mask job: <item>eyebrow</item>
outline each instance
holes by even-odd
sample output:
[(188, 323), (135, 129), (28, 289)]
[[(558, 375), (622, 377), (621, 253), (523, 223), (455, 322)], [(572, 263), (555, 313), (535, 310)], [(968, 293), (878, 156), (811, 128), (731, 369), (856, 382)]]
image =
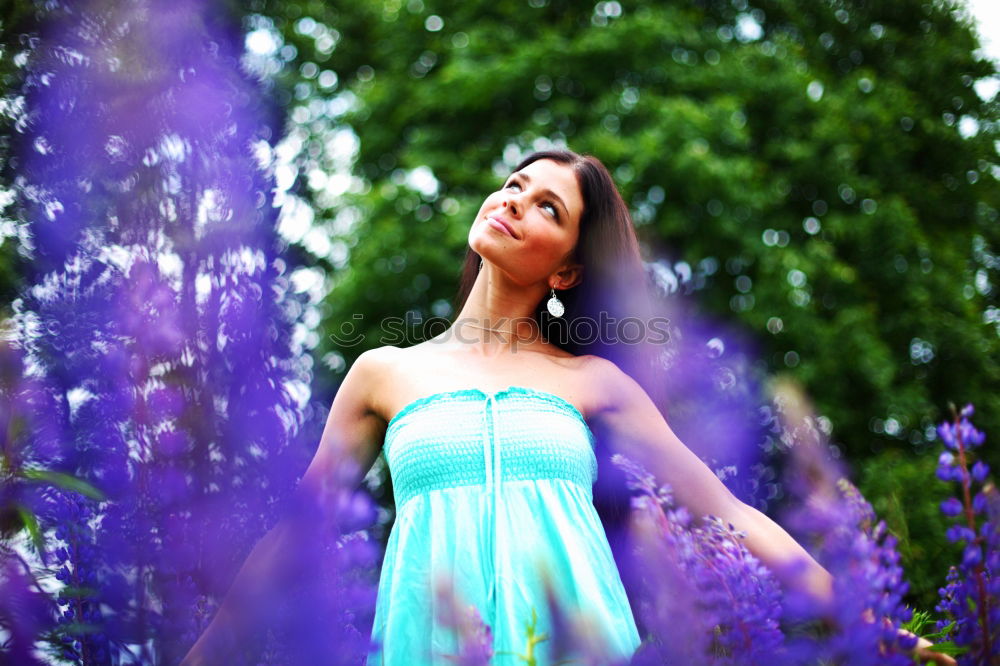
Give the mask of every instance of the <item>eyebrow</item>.
[[(544, 195), (548, 195), (553, 199), (561, 206), (566, 217), (568, 218), (569, 216), (568, 210), (563, 200), (555, 192), (548, 188), (543, 188), (540, 192)], [(531, 178), (519, 171), (514, 173), (511, 177), (517, 177), (522, 179), (529, 184), (531, 183)]]

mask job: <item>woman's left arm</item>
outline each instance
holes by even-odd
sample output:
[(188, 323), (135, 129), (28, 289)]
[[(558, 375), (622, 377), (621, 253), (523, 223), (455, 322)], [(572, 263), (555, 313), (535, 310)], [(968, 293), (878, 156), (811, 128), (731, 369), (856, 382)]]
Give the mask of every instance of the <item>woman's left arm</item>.
[[(712, 514), (747, 534), (745, 544), (752, 554), (777, 575), (794, 576), (793, 580), (781, 579), (785, 585), (800, 589), (804, 586), (822, 605), (832, 600), (832, 577), (781, 527), (761, 512), (736, 498), (709, 467), (681, 442), (642, 387), (633, 379), (611, 362), (594, 357), (597, 386), (601, 386), (601, 402), (592, 408), (589, 418), (604, 429), (610, 436), (612, 450), (638, 463), (655, 476), (658, 484), (669, 484), (677, 501), (697, 519)], [(804, 567), (789, 567), (796, 562), (804, 562)]]
[[(833, 600), (833, 578), (814, 558), (781, 527), (763, 513), (737, 499), (708, 466), (680, 441), (642, 387), (613, 363), (593, 356), (594, 385), (601, 387), (599, 403), (592, 407), (589, 418), (610, 435), (612, 449), (641, 465), (654, 476), (658, 484), (669, 484), (677, 501), (697, 519), (709, 515), (715, 516), (747, 534), (744, 542), (749, 551), (777, 576), (786, 588), (807, 590), (824, 610)], [(921, 658), (943, 666), (956, 664), (950, 657), (932, 652), (928, 641), (920, 639), (916, 653)]]

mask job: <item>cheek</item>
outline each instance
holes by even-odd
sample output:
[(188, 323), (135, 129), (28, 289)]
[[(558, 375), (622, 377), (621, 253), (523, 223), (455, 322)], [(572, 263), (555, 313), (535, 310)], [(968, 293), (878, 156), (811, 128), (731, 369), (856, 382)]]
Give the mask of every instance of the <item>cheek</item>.
[(546, 225), (544, 231), (535, 234), (532, 244), (538, 256), (549, 262), (559, 262), (572, 251), (574, 243), (574, 239), (570, 238), (563, 232)]

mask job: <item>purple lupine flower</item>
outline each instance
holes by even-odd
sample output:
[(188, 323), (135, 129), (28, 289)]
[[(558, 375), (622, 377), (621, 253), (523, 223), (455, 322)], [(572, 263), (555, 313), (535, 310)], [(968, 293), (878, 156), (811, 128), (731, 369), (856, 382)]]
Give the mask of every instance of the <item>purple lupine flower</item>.
[[(32, 501), (42, 527), (54, 535), (50, 547), (61, 620), (48, 642), (58, 658), (90, 664), (176, 662), (205, 627), (252, 545), (278, 519), (318, 437), (324, 408), (306, 407), (295, 396), (310, 385), (307, 356), (292, 336), (295, 308), (270, 204), (271, 176), (260, 169), (253, 148), (279, 134), (260, 119), (268, 117), (260, 89), (240, 69), (241, 32), (218, 7), (193, 0), (143, 0), (127, 3), (83, 1), (44, 3), (46, 21), (26, 70), (17, 201), (31, 236), (30, 286), (14, 304), (16, 340), (49, 396), (30, 407), (46, 426), (30, 442), (29, 453), (55, 471), (83, 479), (106, 494), (103, 503), (60, 487), (40, 487)], [(299, 588), (297, 605), (275, 600), (260, 610), (285, 609), (272, 639), (249, 637), (235, 664), (262, 652), (307, 655), (313, 663), (351, 663), (366, 652), (375, 591), (370, 572), (378, 550), (362, 532), (371, 508), (350, 494), (334, 511), (338, 526), (320, 532), (300, 561), (290, 555), (284, 575), (293, 581), (298, 567), (326, 577), (318, 598)], [(312, 627), (312, 632), (295, 634), (295, 626)], [(318, 605), (329, 613), (309, 615)]]
[(842, 480), (846, 498), (828, 503), (804, 502), (786, 520), (802, 543), (810, 544), (813, 556), (833, 575), (833, 602), (826, 607), (819, 607), (814, 600), (792, 593), (788, 608), (797, 620), (825, 618), (833, 622), (834, 631), (826, 639), (796, 640), (790, 647), (794, 663), (820, 659), (847, 664), (911, 664), (907, 652), (913, 648), (913, 641), (899, 636), (899, 627), (911, 618), (911, 613), (902, 600), (908, 589), (895, 547), (895, 540), (881, 521), (872, 526), (870, 522), (871, 508), (865, 503), (862, 512), (852, 505), (857, 501), (849, 497), (858, 492)]
[(640, 466), (621, 454), (614, 454), (611, 461), (626, 473), (628, 487), (638, 493), (633, 499), (633, 523), (637, 544), (634, 565), (647, 574), (650, 595), (640, 603), (644, 622), (653, 635), (636, 654), (633, 663), (675, 663), (756, 664), (773, 663), (782, 646), (783, 636), (778, 624), (781, 614), (779, 589), (773, 575), (752, 556), (740, 540), (745, 536), (715, 517), (708, 517), (698, 525), (693, 524), (687, 510), (675, 507), (669, 486), (656, 486), (653, 476)]
[(437, 655), (458, 666), (489, 666), (494, 655), (492, 628), (484, 623), (478, 610), (474, 605), (465, 603), (449, 577), (443, 576), (435, 580), (435, 622), (453, 631), (457, 637), (458, 654)]
[(856, 488), (846, 480), (846, 475), (831, 454), (796, 388), (789, 386), (779, 390), (784, 425), (792, 456), (787, 471), (786, 486), (791, 492), (793, 502), (782, 523), (833, 577), (833, 599), (826, 603), (795, 587), (787, 589), (784, 607), (789, 619), (795, 622), (826, 621), (833, 629), (825, 636), (788, 637), (788, 664), (825, 662), (856, 665), (912, 664), (908, 654), (914, 647), (914, 639), (901, 637), (898, 630), (913, 614), (902, 602), (907, 589), (894, 538)]
[[(0, 542), (0, 628), (5, 636), (4, 643), (0, 648), (0, 662), (32, 666), (44, 664), (36, 657), (34, 648), (36, 640), (43, 632), (51, 630), (55, 623), (56, 607), (52, 600), (41, 588), (30, 566), (12, 546)], [(10, 511), (17, 505), (8, 497), (0, 497), (0, 527), (5, 533), (11, 526), (8, 521), (16, 520), (16, 513)], [(14, 483), (6, 483), (11, 479), (4, 479), (3, 490), (9, 490), (14, 487)]]
[(959, 515), (964, 509), (964, 508), (961, 502), (955, 498), (949, 498), (941, 502), (940, 509), (946, 516), (953, 517)]
[[(659, 389), (649, 393), (668, 418), (672, 429), (699, 458), (705, 462), (736, 497), (764, 512), (783, 496), (775, 464), (782, 447), (777, 442), (772, 408), (762, 394), (753, 362), (754, 342), (718, 321), (712, 321), (696, 310), (691, 299), (671, 297), (659, 299), (654, 310), (669, 321), (669, 344), (658, 345), (654, 374)], [(639, 579), (641, 567), (623, 565), (630, 559), (629, 502), (621, 471), (612, 464), (607, 456), (600, 456), (598, 477), (594, 490), (594, 501), (603, 523), (626, 590), (631, 598), (640, 598), (649, 582)], [(650, 262), (646, 267), (653, 283), (660, 286), (664, 294), (676, 292), (677, 285), (687, 290), (692, 286), (662, 262)], [(644, 631), (643, 621), (636, 610), (636, 621), (640, 632)]]
[[(635, 604), (637, 622), (645, 628), (642, 642), (630, 663), (639, 666), (669, 663), (705, 663), (709, 655), (714, 626), (696, 605), (697, 591), (691, 579), (687, 577), (679, 562), (679, 552), (685, 547), (690, 548), (690, 540), (684, 540), (666, 524), (667, 518), (658, 504), (646, 497), (634, 497), (630, 532), (635, 545), (625, 564), (639, 582), (639, 594)], [(687, 525), (687, 514), (683, 509), (671, 510), (670, 520), (682, 528)], [(684, 640), (673, 640), (679, 634)]]
[(373, 619), (380, 549), (367, 532), (376, 515), (373, 501), (366, 492), (352, 488), (348, 483), (358, 468), (352, 461), (346, 461), (336, 471), (327, 488), (330, 496), (318, 507), (308, 508), (298, 505), (300, 533), (308, 535), (293, 552), (287, 552), (279, 589), (273, 590), (260, 606), (255, 618), (255, 624), (273, 633), (274, 639), (268, 646), (265, 663), (293, 666), (300, 664), (356, 664), (364, 660), (370, 648), (370, 629)]
[(567, 663), (582, 666), (622, 666), (631, 663), (630, 658), (612, 654), (604, 640), (604, 627), (597, 626), (593, 618), (587, 616), (585, 608), (570, 608), (567, 602), (557, 593), (558, 579), (550, 568), (544, 567), (541, 573), (549, 622), (544, 644), (547, 649), (539, 663)]
[[(949, 569), (945, 587), (939, 590), (941, 600), (936, 609), (945, 615), (938, 623), (938, 630), (947, 630), (946, 635), (958, 645), (967, 648), (967, 652), (957, 658), (960, 665), (985, 664), (1000, 660), (1000, 498), (994, 486), (988, 482), (989, 467), (981, 461), (970, 464), (971, 451), (985, 442), (985, 434), (977, 430), (969, 419), (975, 409), (969, 403), (949, 422), (940, 423), (937, 431), (949, 453), (941, 455), (937, 472), (939, 480), (958, 482), (961, 499), (949, 498), (940, 506), (944, 514), (959, 521), (948, 528), (946, 535), (949, 541), (963, 546), (962, 561)], [(982, 520), (977, 530), (977, 518)]]
[[(665, 393), (664, 405), (669, 405), (671, 427), (685, 444), (709, 466), (739, 499), (762, 510), (781, 492), (774, 482), (774, 470), (769, 466), (776, 451), (768, 435), (773, 431), (767, 415), (772, 411), (763, 398), (759, 379), (751, 367), (758, 350), (753, 341), (719, 321), (713, 321), (697, 309), (690, 298), (667, 297), (659, 302), (657, 312), (670, 321), (669, 343), (662, 346), (659, 358)], [(646, 268), (652, 284), (661, 295), (673, 294), (680, 285), (690, 293), (691, 283), (679, 285), (677, 273), (662, 261), (648, 263)]]
[[(42, 377), (30, 376), (20, 349), (0, 338), (0, 632), (7, 637), (0, 649), (0, 663), (39, 663), (34, 655), (34, 643), (40, 636), (55, 629), (59, 610), (55, 600), (46, 594), (37, 570), (33, 570), (32, 562), (48, 567), (60, 561), (60, 553), (53, 553), (39, 525), (38, 514), (46, 494), (61, 488), (74, 488), (97, 498), (101, 495), (78, 479), (51, 470), (54, 440), (52, 422), (44, 416), (53, 408), (53, 394)], [(61, 569), (56, 575), (67, 577)]]

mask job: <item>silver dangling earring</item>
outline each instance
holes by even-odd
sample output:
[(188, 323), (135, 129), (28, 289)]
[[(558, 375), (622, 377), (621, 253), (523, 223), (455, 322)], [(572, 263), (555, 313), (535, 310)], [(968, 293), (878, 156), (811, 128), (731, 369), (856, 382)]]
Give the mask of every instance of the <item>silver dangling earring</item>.
[(482, 270), (484, 264), (484, 260), (481, 258), (479, 266), (479, 270)]
[(557, 318), (562, 316), (565, 310), (564, 305), (558, 298), (555, 293), (554, 288), (550, 288), (551, 295), (547, 303), (547, 309), (550, 315)]

